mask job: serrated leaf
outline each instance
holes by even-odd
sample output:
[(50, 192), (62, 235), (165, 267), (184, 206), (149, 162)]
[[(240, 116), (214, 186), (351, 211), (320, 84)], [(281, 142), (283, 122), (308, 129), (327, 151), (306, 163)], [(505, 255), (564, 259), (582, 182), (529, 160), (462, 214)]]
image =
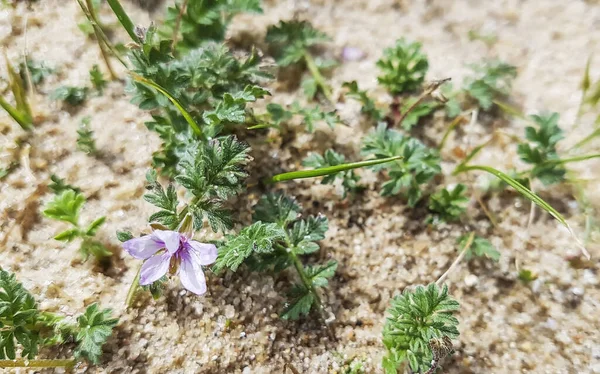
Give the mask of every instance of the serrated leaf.
[(338, 265), (337, 261), (329, 261), (328, 263), (323, 265), (309, 266), (305, 268), (306, 275), (311, 279), (312, 283), (315, 287), (324, 287), (328, 286), (328, 279), (332, 278), (335, 274)]
[(396, 95), (401, 93), (415, 91), (422, 85), (429, 67), (427, 57), (421, 50), (421, 44), (416, 42), (409, 42), (402, 38), (397, 40), (395, 46), (384, 50), (382, 58), (377, 61), (377, 66), (382, 73), (378, 76), (378, 82), (389, 90), (392, 94)]
[(249, 257), (254, 254), (263, 254), (271, 252), (274, 244), (277, 240), (281, 240), (285, 235), (282, 229), (275, 223), (264, 223), (259, 221), (245, 228), (237, 235), (228, 237), (224, 245), (219, 248), (218, 256), (212, 269), (215, 273), (227, 268), (235, 272), (241, 264)]
[(90, 236), (94, 236), (102, 224), (106, 221), (106, 216), (105, 218), (104, 216), (97, 219), (90, 224), (87, 229), (85, 235)]
[(297, 285), (292, 288), (289, 294), (291, 301), (285, 303), (283, 312), (281, 314), (281, 318), (287, 320), (295, 320), (299, 319), (303, 315), (308, 315), (315, 301), (314, 295), (310, 292), (302, 285)]
[(290, 231), (290, 236), (293, 244), (297, 245), (303, 241), (318, 241), (325, 238), (325, 234), (328, 229), (328, 218), (322, 215), (315, 216), (310, 216), (305, 219), (301, 219), (295, 222), (294, 223)]
[(87, 307), (84, 314), (80, 315), (77, 319), (79, 330), (75, 338), (77, 345), (75, 352), (75, 357), (80, 357), (85, 359), (94, 364), (99, 364), (102, 353), (102, 347), (111, 335), (114, 327), (118, 324), (118, 318), (111, 318), (112, 311), (109, 309), (100, 310), (95, 303)]
[(285, 227), (289, 222), (293, 221), (297, 218), (300, 207), (295, 200), (286, 196), (280, 192), (268, 193), (262, 196), (253, 208), (254, 212), (253, 217), (253, 221), (259, 221), (276, 223), (283, 227)]
[(85, 201), (85, 197), (82, 195), (72, 190), (65, 190), (59, 195), (54, 197), (54, 199), (47, 204), (43, 212), (43, 214), (47, 217), (71, 223), (76, 226), (78, 225), (79, 215), (80, 210)]

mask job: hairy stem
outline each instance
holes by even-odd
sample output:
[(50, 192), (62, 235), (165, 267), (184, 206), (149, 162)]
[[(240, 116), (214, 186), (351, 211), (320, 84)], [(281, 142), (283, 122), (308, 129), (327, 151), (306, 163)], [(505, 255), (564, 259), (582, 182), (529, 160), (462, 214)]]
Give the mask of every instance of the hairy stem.
[(19, 359), (14, 360), (0, 360), (0, 368), (15, 368), (19, 367), (30, 368), (58, 368), (62, 367), (67, 368), (73, 368), (77, 362), (73, 359), (59, 359), (39, 360)]
[(333, 95), (330, 88), (327, 84), (326, 79), (324, 78), (315, 62), (315, 61), (311, 54), (308, 51), (304, 53), (304, 59), (309, 70), (318, 87), (319, 87), (327, 100), (331, 103), (333, 103)]

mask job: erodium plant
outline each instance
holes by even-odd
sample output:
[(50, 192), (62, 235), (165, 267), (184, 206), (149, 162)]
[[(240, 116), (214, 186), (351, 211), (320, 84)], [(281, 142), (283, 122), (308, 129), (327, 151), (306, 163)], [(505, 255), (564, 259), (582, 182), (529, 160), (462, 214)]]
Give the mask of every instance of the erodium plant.
[[(85, 360), (93, 364), (98, 364), (102, 353), (102, 347), (111, 335), (114, 327), (118, 324), (118, 319), (112, 318), (110, 309), (100, 309), (97, 304), (92, 304), (87, 307), (85, 312), (76, 318), (70, 318), (62, 315), (40, 310), (34, 297), (16, 280), (15, 275), (0, 269), (0, 367), (29, 367), (33, 368), (50, 367), (61, 367), (72, 368), (78, 360)], [(59, 359), (45, 360), (37, 359), (40, 347), (50, 347), (60, 345), (73, 346), (73, 342), (75, 347), (73, 351), (74, 359)], [(22, 358), (17, 360), (17, 355), (19, 351)]]

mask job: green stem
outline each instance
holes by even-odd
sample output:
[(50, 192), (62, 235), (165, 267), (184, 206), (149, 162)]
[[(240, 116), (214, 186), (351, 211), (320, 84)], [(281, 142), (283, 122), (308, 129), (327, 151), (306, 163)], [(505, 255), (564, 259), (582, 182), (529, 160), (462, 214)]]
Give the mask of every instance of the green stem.
[(135, 27), (133, 23), (123, 8), (118, 0), (106, 0), (121, 24), (127, 32), (134, 42), (141, 42), (135, 32)]
[(102, 38), (98, 30), (99, 29), (101, 30), (102, 28), (97, 16), (96, 11), (92, 3), (92, 0), (86, 0), (87, 7), (90, 17), (93, 21), (93, 27), (95, 36), (98, 43), (101, 54), (111, 78), (111, 80), (115, 80), (117, 77), (113, 69)]
[(446, 130), (440, 143), (438, 147), (438, 151), (442, 150), (449, 136), (459, 123), (465, 120), (465, 118), (464, 117), (459, 115), (453, 120)]
[(450, 77), (445, 79), (439, 80), (433, 82), (426, 87), (424, 91), (419, 97), (405, 112), (401, 114), (400, 118), (396, 121), (395, 125), (399, 126), (410, 112), (412, 112), (422, 101), (428, 97), (444, 83), (450, 81)]
[[(600, 128), (598, 128), (595, 130), (589, 135), (577, 143), (568, 150), (570, 151), (579, 148), (586, 144), (592, 140), (596, 137), (600, 135)], [(600, 120), (600, 117), (597, 118)]]
[(138, 287), (139, 289), (139, 284), (141, 269), (142, 265), (140, 264), (133, 281), (128, 291), (126, 301), (126, 307), (128, 308), (132, 307), (135, 300), (135, 297), (137, 293)]
[(198, 137), (204, 136), (200, 127), (195, 121), (191, 115), (175, 97), (164, 88), (155, 82), (152, 81), (134, 73), (131, 73), (132, 78), (136, 81), (150, 87), (155, 89), (167, 97), (180, 112), (186, 120), (194, 132)]
[(265, 180), (264, 183), (273, 183), (297, 179), (311, 178), (321, 176), (323, 176), (357, 168), (371, 166), (398, 160), (402, 158), (402, 156), (396, 156), (380, 159), (362, 161), (326, 167), (310, 170), (306, 170), (290, 172), (279, 174)]
[(32, 121), (28, 117), (28, 116), (24, 114), (19, 111), (14, 107), (7, 102), (4, 98), (0, 96), (0, 107), (7, 111), (10, 116), (18, 123), (23, 130), (27, 131), (31, 131), (33, 128)]
[(325, 97), (329, 102), (333, 103), (333, 95), (330, 88), (327, 84), (326, 80), (321, 73), (312, 56), (307, 50), (304, 54), (304, 59), (309, 70), (318, 87), (319, 86)]
[(0, 360), (0, 368), (15, 368), (19, 367), (30, 368), (58, 368), (62, 367), (67, 368), (73, 368), (77, 362), (73, 359), (61, 359), (39, 360), (19, 359), (14, 360)]
[(188, 0), (184, 0), (181, 6), (176, 22), (174, 30), (173, 29), (172, 40), (171, 48), (174, 52), (176, 47), (178, 41), (179, 33), (180, 28), (182, 19), (186, 9), (187, 8)]

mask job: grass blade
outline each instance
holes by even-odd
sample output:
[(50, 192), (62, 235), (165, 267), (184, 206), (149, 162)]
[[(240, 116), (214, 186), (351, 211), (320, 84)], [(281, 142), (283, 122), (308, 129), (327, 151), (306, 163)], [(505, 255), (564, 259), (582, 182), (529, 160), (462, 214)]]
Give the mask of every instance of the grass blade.
[(118, 0), (107, 0), (107, 1), (121, 24), (125, 29), (134, 42), (141, 42), (135, 32), (135, 27), (133, 23), (123, 8)]
[(372, 160), (361, 161), (357, 162), (344, 164), (321, 168), (310, 170), (296, 171), (279, 174), (265, 180), (266, 183), (273, 183), (297, 179), (313, 178), (314, 177), (324, 176), (340, 172), (357, 168), (371, 166), (401, 159), (403, 156), (394, 156), (394, 157)]
[(475, 170), (484, 171), (491, 174), (500, 179), (512, 187), (529, 200), (534, 203), (547, 212), (564, 225), (573, 237), (584, 255), (589, 259), (590, 255), (581, 242), (577, 237), (564, 217), (549, 204), (529, 189), (514, 179), (500, 171), (491, 167), (480, 165), (466, 166), (468, 165), (459, 165), (455, 171), (454, 174)]
[(10, 116), (20, 125), (23, 130), (28, 131), (33, 129), (32, 123), (28, 117), (20, 112), (14, 107), (9, 104), (4, 98), (0, 96), (0, 107), (7, 111)]
[(155, 89), (160, 92), (172, 102), (177, 108), (181, 113), (191, 127), (195, 134), (200, 137), (203, 135), (202, 131), (191, 115), (182, 105), (176, 98), (165, 89), (156, 83), (143, 77), (133, 73), (131, 73), (132, 78), (136, 81), (150, 87)]

